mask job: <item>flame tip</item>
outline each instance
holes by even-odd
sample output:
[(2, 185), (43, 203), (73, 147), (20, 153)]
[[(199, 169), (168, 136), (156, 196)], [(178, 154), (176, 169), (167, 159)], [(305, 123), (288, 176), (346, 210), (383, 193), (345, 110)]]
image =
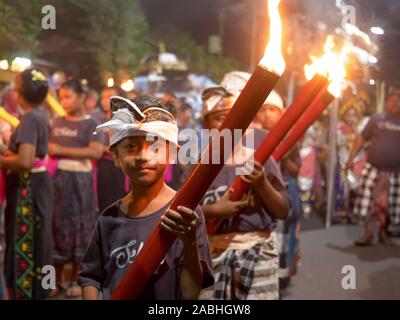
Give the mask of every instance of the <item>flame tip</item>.
[(338, 51), (333, 51), (336, 46), (332, 35), (328, 35), (325, 43), (323, 48), (324, 54), (318, 58), (314, 56), (310, 55), (311, 63), (304, 66), (305, 77), (309, 80), (317, 73), (327, 78), (331, 82), (327, 90), (336, 97), (340, 96), (342, 83), (344, 78), (346, 77), (346, 70), (344, 65), (347, 58), (348, 49), (344, 46)]
[(286, 64), (282, 54), (282, 20), (279, 13), (279, 5), (281, 0), (268, 0), (268, 12), (270, 20), (270, 30), (274, 30), (273, 34), (270, 31), (270, 38), (268, 43), (265, 49), (264, 55), (260, 62), (260, 66), (261, 65), (270, 71), (279, 74), (277, 75), (282, 75), (286, 67)]

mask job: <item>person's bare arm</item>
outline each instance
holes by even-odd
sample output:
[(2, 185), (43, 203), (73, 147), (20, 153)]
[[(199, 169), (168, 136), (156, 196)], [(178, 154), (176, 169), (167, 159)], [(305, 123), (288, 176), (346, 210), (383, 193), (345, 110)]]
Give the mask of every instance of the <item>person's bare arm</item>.
[(221, 219), (228, 218), (238, 213), (244, 208), (248, 205), (248, 201), (247, 196), (238, 201), (234, 201), (228, 200), (234, 191), (233, 189), (229, 189), (219, 200), (212, 204), (207, 204), (202, 206), (203, 211), (206, 219)]
[(354, 159), (361, 149), (365, 143), (365, 140), (361, 134), (359, 134), (356, 139), (353, 145), (351, 151), (350, 149), (349, 157), (346, 163), (346, 170), (348, 170), (352, 168), (353, 163)]
[(245, 182), (252, 186), (257, 194), (260, 198), (264, 206), (272, 217), (278, 219), (286, 219), (288, 215), (288, 206), (285, 199), (279, 191), (275, 188), (270, 180), (264, 174), (264, 167), (258, 162), (254, 162), (254, 168), (253, 172), (249, 175), (245, 175), (241, 176), (244, 182)]
[(103, 145), (99, 142), (91, 142), (88, 147), (80, 148), (65, 147), (57, 144), (49, 143), (49, 154), (53, 156), (68, 157), (79, 159), (99, 159), (102, 157), (104, 149)]
[(300, 170), (300, 166), (299, 166), (292, 160), (288, 157), (283, 159), (282, 160), (282, 165), (284, 169), (288, 172), (291, 177), (296, 178), (298, 177)]
[(0, 155), (0, 165), (1, 167), (12, 171), (17, 172), (25, 170), (30, 170), (35, 160), (36, 146), (29, 144), (20, 144), (18, 150), (18, 154), (11, 154), (7, 156)]
[(96, 287), (92, 286), (84, 286), (82, 289), (82, 299), (85, 300), (98, 300), (99, 298), (99, 291)]
[(196, 236), (194, 239), (188, 240), (184, 243), (183, 256), (184, 257), (182, 269), (180, 277), (180, 286), (183, 298), (193, 300), (198, 298), (201, 289), (201, 285), (203, 280), (203, 272), (202, 267), (200, 261), (200, 257), (197, 239)]
[(169, 209), (162, 218), (161, 226), (166, 230), (177, 236), (182, 240), (184, 245), (183, 250), (183, 263), (180, 278), (180, 287), (183, 299), (197, 299), (200, 292), (203, 280), (203, 271), (200, 260), (199, 248), (198, 247), (196, 227), (198, 223), (199, 219), (195, 211), (184, 207), (178, 207), (177, 211)]

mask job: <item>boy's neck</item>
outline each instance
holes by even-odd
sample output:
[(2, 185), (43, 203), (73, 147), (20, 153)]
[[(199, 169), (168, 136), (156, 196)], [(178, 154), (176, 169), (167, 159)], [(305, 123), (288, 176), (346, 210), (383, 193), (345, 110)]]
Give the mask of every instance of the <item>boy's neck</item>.
[(78, 121), (83, 120), (86, 116), (85, 110), (81, 109), (77, 111), (72, 113), (66, 114), (65, 118), (68, 120), (73, 121)]
[(162, 178), (161, 180), (150, 186), (140, 186), (136, 185), (132, 186), (132, 191), (122, 200), (121, 209), (124, 213), (131, 217), (146, 216), (151, 214), (157, 211), (166, 205), (172, 199), (176, 192), (165, 184)]

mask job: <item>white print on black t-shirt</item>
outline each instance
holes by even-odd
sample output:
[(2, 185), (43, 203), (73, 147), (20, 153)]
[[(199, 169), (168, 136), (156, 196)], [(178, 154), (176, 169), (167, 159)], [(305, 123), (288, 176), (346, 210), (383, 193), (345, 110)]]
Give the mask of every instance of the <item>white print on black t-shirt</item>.
[[(117, 267), (121, 269), (125, 268), (128, 264), (132, 264), (135, 258), (139, 253), (143, 247), (144, 243), (145, 242), (140, 242), (140, 243), (137, 249), (137, 240), (135, 239), (129, 242), (125, 245), (117, 248), (111, 251), (110, 257), (110, 261), (114, 255), (115, 257), (115, 263)], [(165, 262), (165, 258), (161, 261), (160, 265), (164, 264)]]
[(111, 251), (110, 258), (111, 259), (114, 255), (115, 257), (115, 262), (118, 268), (122, 269), (128, 265), (133, 263), (134, 259), (139, 253), (143, 246), (144, 242), (141, 242), (138, 247), (136, 246), (137, 240), (131, 240), (129, 243), (123, 246), (117, 248)]
[(384, 129), (392, 131), (400, 131), (400, 125), (395, 124), (391, 122), (386, 122), (387, 121), (383, 122), (379, 122), (378, 124), (378, 128), (380, 129)]
[(221, 186), (220, 186), (215, 189), (207, 191), (204, 197), (204, 199), (202, 203), (204, 205), (208, 204), (212, 204), (216, 202), (224, 195), (227, 190), (229, 186), (227, 185), (223, 185)]
[(67, 127), (55, 127), (57, 128), (53, 128), (53, 135), (59, 137), (59, 136), (64, 137), (77, 137), (78, 135), (78, 131), (79, 130), (75, 129), (74, 130)]

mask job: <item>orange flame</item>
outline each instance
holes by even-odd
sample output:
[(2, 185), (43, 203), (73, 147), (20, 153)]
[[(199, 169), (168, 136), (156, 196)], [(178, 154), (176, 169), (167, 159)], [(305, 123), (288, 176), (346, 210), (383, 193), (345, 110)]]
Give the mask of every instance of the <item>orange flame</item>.
[(282, 53), (282, 23), (281, 18), (279, 12), (279, 8), (280, 0), (268, 0), (268, 9), (270, 24), (270, 38), (268, 43), (265, 49), (264, 55), (259, 64), (265, 67), (270, 71), (274, 72), (280, 76), (284, 72), (286, 65)]
[(329, 92), (336, 97), (340, 96), (343, 80), (345, 79), (346, 75), (345, 63), (347, 58), (347, 51), (346, 47), (342, 47), (339, 53), (334, 51), (335, 45), (334, 41), (332, 36), (328, 36), (326, 41), (324, 45), (324, 54), (320, 57), (311, 56), (312, 64), (304, 66), (305, 76), (309, 80), (317, 73), (322, 75), (326, 77), (330, 82), (328, 89)]

